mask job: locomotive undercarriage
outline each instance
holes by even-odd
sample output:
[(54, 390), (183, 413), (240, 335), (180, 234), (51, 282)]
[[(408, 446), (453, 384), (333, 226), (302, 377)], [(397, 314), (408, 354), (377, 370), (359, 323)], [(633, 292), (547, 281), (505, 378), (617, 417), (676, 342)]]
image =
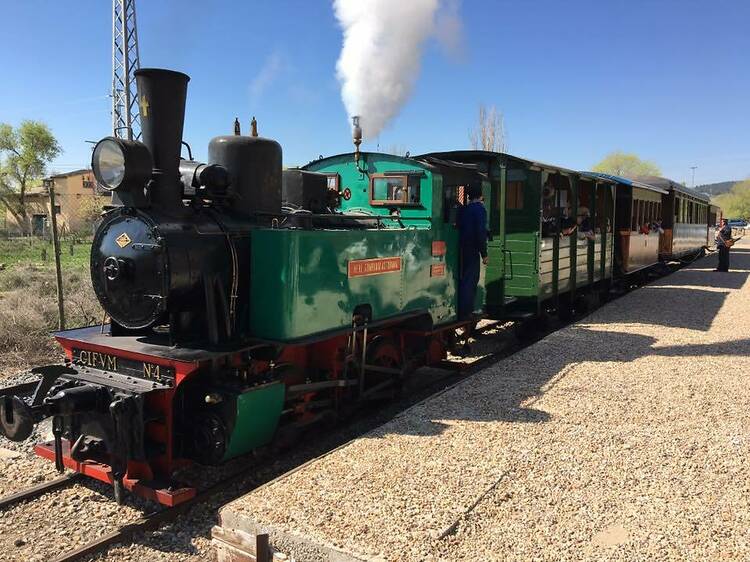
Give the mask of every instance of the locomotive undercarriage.
[(397, 396), (406, 376), (419, 366), (443, 361), (456, 326), (433, 329), (420, 318), (403, 318), (386, 323), (368, 324), (366, 316), (355, 316), (350, 329), (321, 339), (288, 345), (252, 341), (241, 350), (227, 352), (159, 347), (155, 355), (146, 355), (142, 337), (112, 337), (98, 326), (62, 332), (55, 335), (69, 357), (65, 364), (38, 368), (32, 371), (40, 376), (35, 389), (25, 396), (9, 395), (0, 388), (0, 429), (9, 439), (22, 440), (30, 436), (33, 426), (48, 417), (52, 420), (53, 440), (35, 445), (35, 454), (54, 462), (60, 471), (67, 468), (113, 485), (117, 501), (122, 501), (124, 490), (166, 505), (176, 505), (195, 496), (195, 488), (177, 482), (179, 470), (191, 464), (214, 465), (273, 443), (278, 449), (290, 445), (305, 429), (322, 421), (343, 419), (369, 402)]

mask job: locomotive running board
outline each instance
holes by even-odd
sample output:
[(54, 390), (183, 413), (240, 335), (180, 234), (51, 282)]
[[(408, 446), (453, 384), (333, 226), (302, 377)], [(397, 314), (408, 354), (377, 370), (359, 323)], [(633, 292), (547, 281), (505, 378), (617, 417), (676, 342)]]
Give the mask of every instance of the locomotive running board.
[[(197, 489), (190, 487), (174, 487), (160, 483), (123, 478), (123, 487), (137, 496), (162, 504), (169, 507), (173, 507), (191, 499), (196, 495)], [(113, 485), (114, 480), (112, 467), (106, 463), (93, 460), (77, 461), (70, 456), (70, 444), (68, 440), (62, 439), (63, 452), (62, 459), (65, 467), (76, 472), (108, 484)], [(53, 442), (35, 444), (34, 451), (36, 455), (55, 462), (55, 451)]]

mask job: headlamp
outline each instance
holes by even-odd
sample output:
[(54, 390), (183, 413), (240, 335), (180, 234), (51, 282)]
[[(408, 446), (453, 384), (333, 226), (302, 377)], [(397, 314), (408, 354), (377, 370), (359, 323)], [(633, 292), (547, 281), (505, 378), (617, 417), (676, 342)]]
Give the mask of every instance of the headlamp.
[(151, 155), (145, 144), (137, 141), (120, 139), (113, 137), (106, 137), (98, 142), (94, 149), (92, 157), (92, 169), (99, 186), (108, 191), (114, 191), (120, 189), (142, 188), (151, 176), (153, 167)]

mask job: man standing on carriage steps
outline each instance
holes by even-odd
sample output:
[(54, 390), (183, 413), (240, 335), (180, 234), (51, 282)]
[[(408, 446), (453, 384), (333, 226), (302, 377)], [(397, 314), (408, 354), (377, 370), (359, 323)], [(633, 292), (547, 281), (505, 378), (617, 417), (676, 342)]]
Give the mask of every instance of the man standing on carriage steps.
[(487, 213), (482, 201), (481, 185), (467, 185), (467, 191), (469, 202), (462, 210), (460, 217), (460, 236), (461, 270), (459, 282), (458, 311), (460, 320), (469, 320), (473, 311), (476, 292), (480, 276), (480, 261), (486, 265), (488, 263), (487, 246), (488, 233), (487, 228)]
[(728, 223), (727, 219), (721, 218), (721, 227), (716, 237), (716, 242), (719, 254), (717, 270), (716, 268), (715, 271), (722, 272), (729, 272), (729, 256), (730, 248), (727, 244), (732, 238), (732, 231)]

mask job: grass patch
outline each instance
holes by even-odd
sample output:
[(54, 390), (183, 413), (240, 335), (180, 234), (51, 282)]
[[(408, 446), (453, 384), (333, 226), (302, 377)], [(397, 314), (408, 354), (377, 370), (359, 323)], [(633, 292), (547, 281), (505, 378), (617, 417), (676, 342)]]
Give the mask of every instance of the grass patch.
[[(58, 315), (54, 261), (51, 243), (41, 240), (0, 240), (0, 263), (5, 266), (0, 272), (0, 376), (41, 364), (59, 361), (62, 357), (61, 350), (49, 333), (58, 328)], [(67, 328), (94, 324), (100, 321), (103, 313), (92, 288), (89, 273), (89, 258), (91, 243), (75, 243), (71, 253), (69, 241), (61, 245), (61, 261), (63, 273), (64, 304)], [(47, 260), (42, 259), (42, 250), (46, 250)]]
[[(0, 239), (0, 264), (4, 264), (6, 269), (22, 266), (32, 266), (42, 268), (54, 268), (54, 255), (52, 242), (41, 239), (30, 238), (26, 239)], [(91, 246), (91, 242), (83, 241), (61, 241), (61, 264), (63, 271), (72, 270), (88, 269)]]

